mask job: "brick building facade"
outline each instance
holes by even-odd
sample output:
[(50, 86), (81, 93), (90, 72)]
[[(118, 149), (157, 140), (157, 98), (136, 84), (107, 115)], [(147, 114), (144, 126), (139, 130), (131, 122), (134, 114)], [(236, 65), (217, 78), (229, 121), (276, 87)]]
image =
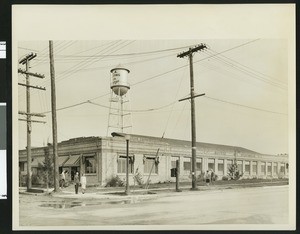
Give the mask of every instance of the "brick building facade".
[[(69, 171), (67, 180), (72, 181), (76, 171), (87, 174), (87, 184), (92, 184), (105, 185), (108, 180), (114, 176), (118, 175), (121, 179), (125, 179), (126, 165), (126, 142), (124, 138), (118, 137), (81, 137), (58, 143), (59, 167), (60, 171), (65, 170)], [(130, 135), (129, 148), (129, 172), (130, 184), (133, 184), (133, 174), (139, 172), (142, 176), (144, 181), (146, 181), (152, 168), (150, 180), (154, 183), (174, 180), (170, 173), (171, 169), (175, 167), (177, 158), (179, 160), (180, 168), (180, 181), (191, 180), (191, 143), (187, 141), (171, 139), (167, 139), (137, 135)], [(243, 174), (243, 178), (267, 178), (288, 177), (288, 155), (267, 155), (258, 153), (244, 148), (238, 147), (205, 143), (197, 143), (197, 159), (196, 161), (197, 175), (211, 168), (217, 174), (219, 179), (227, 175), (228, 166), (236, 160), (239, 169)], [(53, 155), (52, 146), (32, 148), (32, 171), (33, 175), (37, 173), (39, 166), (44, 160), (46, 154)], [(27, 175), (26, 169), (27, 159), (26, 150), (19, 150), (19, 165), (20, 175)], [(158, 158), (156, 156), (159, 147)]]

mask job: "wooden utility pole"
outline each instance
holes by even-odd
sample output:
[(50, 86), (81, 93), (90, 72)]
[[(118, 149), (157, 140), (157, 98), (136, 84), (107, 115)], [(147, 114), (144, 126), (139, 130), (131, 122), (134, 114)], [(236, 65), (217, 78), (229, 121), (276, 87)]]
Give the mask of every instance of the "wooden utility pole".
[(53, 47), (53, 42), (49, 40), (49, 51), (50, 65), (51, 85), (51, 91), (52, 121), (52, 125), (53, 141), (53, 145), (54, 173), (54, 190), (56, 193), (59, 189), (59, 170), (58, 159), (57, 140), (57, 127), (56, 108), (56, 100), (55, 81), (55, 73), (54, 66)]
[(189, 58), (190, 68), (190, 97), (188, 98), (182, 99), (178, 101), (180, 101), (190, 99), (191, 101), (191, 125), (192, 145), (192, 190), (197, 190), (196, 168), (196, 130), (195, 111), (195, 107), (194, 98), (200, 96), (204, 95), (205, 94), (197, 95), (195, 97), (194, 86), (193, 65), (193, 53), (204, 49), (207, 48), (205, 44), (201, 44), (193, 48), (189, 48), (189, 50), (177, 55), (177, 57), (182, 58), (186, 56), (190, 57)]
[(32, 126), (32, 122), (38, 122), (45, 123), (44, 121), (40, 121), (32, 120), (31, 117), (34, 116), (41, 117), (45, 117), (45, 115), (36, 113), (31, 113), (30, 98), (30, 89), (33, 88), (41, 89), (45, 90), (45, 88), (30, 85), (30, 76), (36, 77), (39, 78), (44, 78), (44, 75), (39, 74), (35, 73), (29, 72), (30, 66), (30, 60), (34, 59), (37, 55), (32, 53), (27, 55), (24, 58), (19, 61), (19, 64), (26, 65), (26, 70), (18, 69), (18, 73), (25, 74), (26, 76), (26, 84), (20, 83), (17, 84), (27, 87), (26, 88), (26, 112), (23, 112), (19, 111), (19, 114), (24, 115), (26, 115), (26, 119), (19, 119), (19, 120), (28, 122), (27, 123), (27, 191), (31, 190), (32, 185), (32, 181), (31, 176), (32, 176), (31, 169), (31, 163), (32, 159), (31, 154), (31, 138)]

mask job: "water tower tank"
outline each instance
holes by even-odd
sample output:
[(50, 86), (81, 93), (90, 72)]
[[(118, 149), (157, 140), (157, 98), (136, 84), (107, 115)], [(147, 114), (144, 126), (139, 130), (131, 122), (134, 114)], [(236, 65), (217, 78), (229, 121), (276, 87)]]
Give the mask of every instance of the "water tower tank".
[(128, 69), (117, 67), (119, 68), (115, 68), (110, 71), (111, 73), (111, 88), (115, 94), (121, 96), (125, 95), (130, 88), (127, 78), (127, 76), (130, 71)]

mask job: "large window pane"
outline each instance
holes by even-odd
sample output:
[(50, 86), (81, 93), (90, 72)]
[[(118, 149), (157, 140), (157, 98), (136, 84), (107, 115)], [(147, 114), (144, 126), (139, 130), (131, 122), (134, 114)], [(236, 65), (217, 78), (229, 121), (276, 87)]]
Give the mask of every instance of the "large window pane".
[(245, 172), (244, 173), (248, 175), (250, 174), (250, 162), (249, 161), (245, 161)]
[(158, 164), (155, 160), (155, 158), (146, 158), (144, 164), (144, 173), (150, 173), (152, 167), (153, 165), (153, 168), (151, 173), (155, 173), (158, 174)]
[(222, 175), (224, 174), (224, 160), (218, 160), (218, 173)]
[(96, 173), (96, 163), (95, 156), (90, 156), (92, 157), (85, 157), (85, 173), (87, 174)]
[[(117, 172), (120, 173), (126, 173), (126, 156), (119, 156), (118, 161), (118, 167)], [(129, 173), (133, 173), (134, 167), (133, 161), (132, 157), (129, 157)]]
[(280, 171), (282, 174), (283, 172), (284, 174), (285, 170), (284, 164), (281, 164)]
[(186, 162), (183, 162), (184, 171), (189, 171), (190, 173), (191, 169), (191, 162), (190, 162), (184, 161)]
[(275, 164), (273, 169), (275, 174), (278, 174), (278, 166)]
[(243, 170), (242, 161), (237, 161), (237, 168), (240, 172), (244, 172), (241, 170)]
[(208, 170), (213, 170), (214, 172), (215, 168), (215, 163), (214, 159), (208, 159)]
[(272, 171), (272, 165), (273, 164), (269, 163), (267, 165), (267, 171), (268, 175), (271, 175)]
[(253, 162), (252, 165), (252, 171), (253, 175), (256, 175), (257, 173), (257, 162)]
[(261, 165), (261, 174), (264, 175), (265, 175), (266, 166), (265, 162), (262, 162)]

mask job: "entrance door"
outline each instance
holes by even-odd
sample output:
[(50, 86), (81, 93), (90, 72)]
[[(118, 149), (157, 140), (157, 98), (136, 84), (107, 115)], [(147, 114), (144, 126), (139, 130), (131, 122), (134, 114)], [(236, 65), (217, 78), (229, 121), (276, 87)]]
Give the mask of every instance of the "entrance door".
[[(171, 156), (171, 167), (169, 168), (173, 169), (176, 168), (176, 161), (179, 160), (179, 157), (173, 156)], [(171, 171), (170, 169), (169, 177), (172, 182), (173, 182), (177, 179), (175, 177), (171, 177)]]
[(79, 174), (80, 170), (80, 167), (71, 167), (71, 181), (74, 181), (74, 177), (77, 171)]

